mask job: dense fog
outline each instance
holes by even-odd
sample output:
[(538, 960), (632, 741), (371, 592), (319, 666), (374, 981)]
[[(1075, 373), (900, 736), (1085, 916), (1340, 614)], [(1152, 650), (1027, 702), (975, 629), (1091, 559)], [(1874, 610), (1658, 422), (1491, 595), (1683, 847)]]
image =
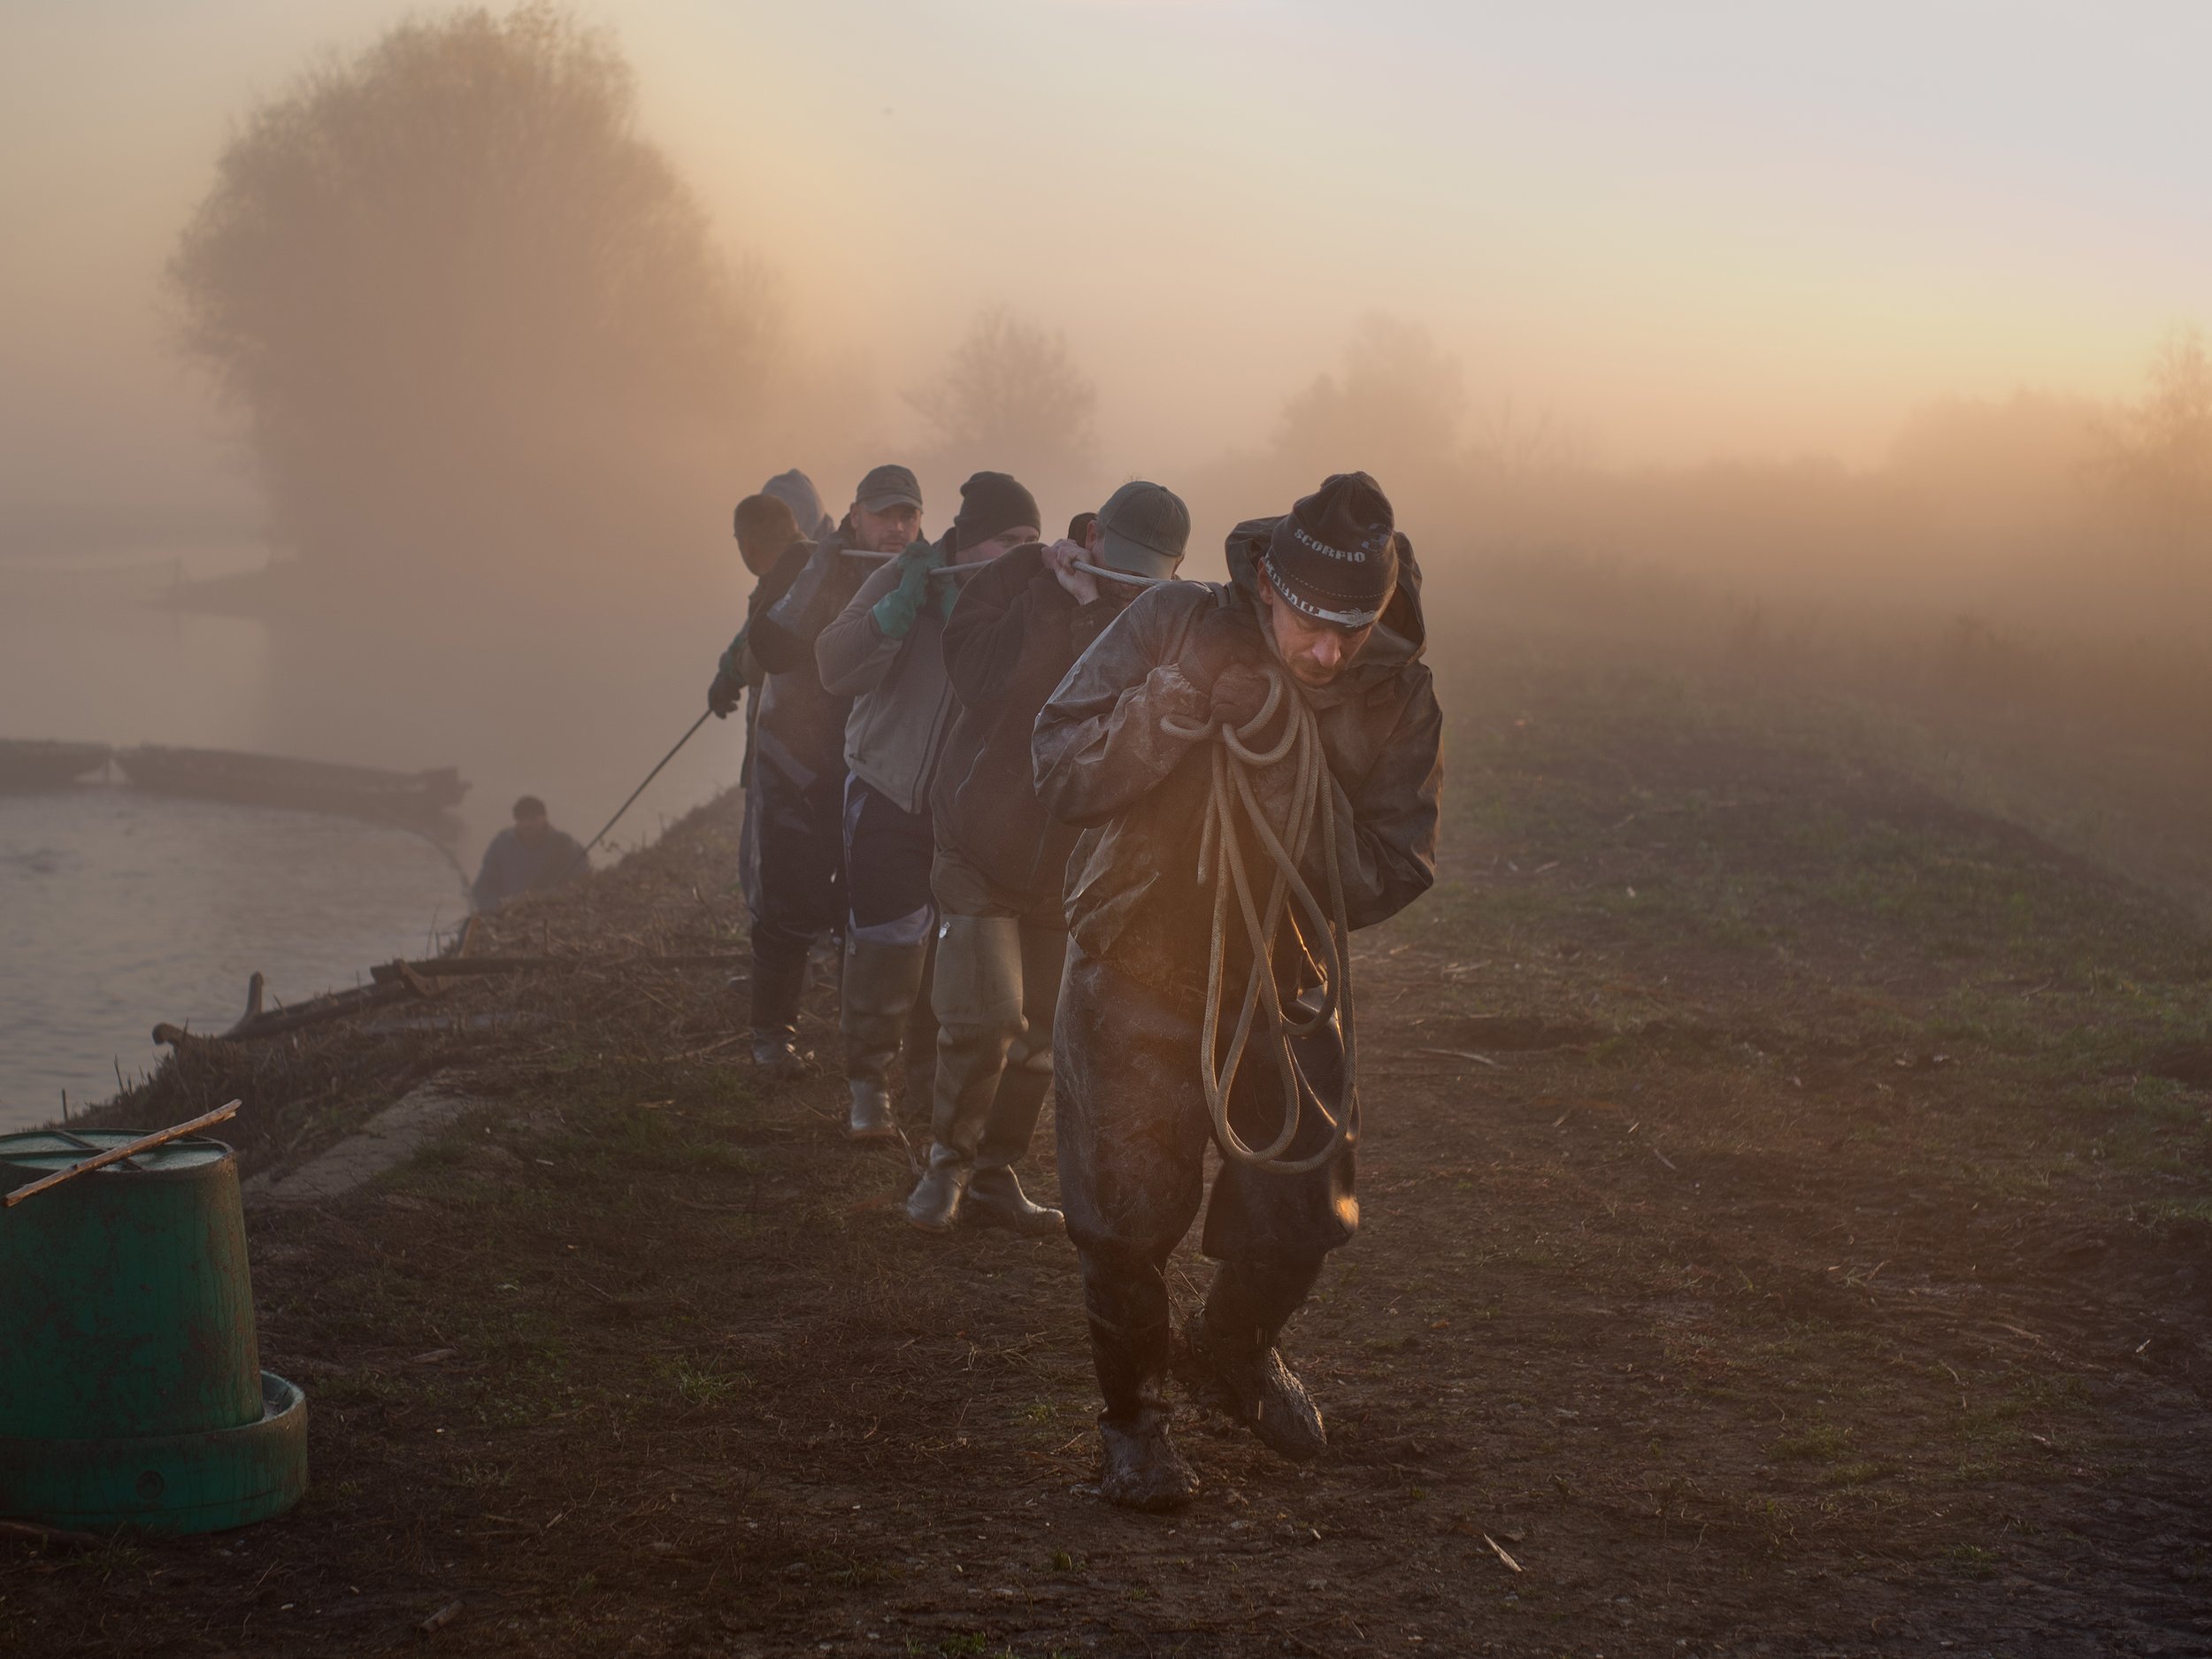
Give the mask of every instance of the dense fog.
[[(1521, 612), (1660, 632), (1731, 658), (1834, 657), (2048, 687), (2062, 659), (2124, 718), (2185, 726), (2199, 714), (2212, 465), (2212, 366), (2185, 312), (2154, 303), (2191, 270), (2185, 242), (2135, 270), (2175, 176), (2151, 169), (2095, 300), (2051, 286), (2080, 256), (2061, 235), (2085, 186), (2023, 135), (2012, 188), (2049, 210), (1946, 243), (1955, 264), (2047, 247), (2011, 291), (1962, 296), (1965, 262), (1900, 300), (1919, 251), (1871, 250), (1816, 282), (1805, 262), (1858, 222), (1892, 234), (1988, 159), (1863, 42), (1815, 75), (1819, 37), (1741, 20), (1725, 88), (1629, 16), (1581, 63), (1536, 25), (1485, 36), (1415, 8), (1384, 10), (1371, 38), (1296, 5), (908, 9), (874, 21), (905, 49), (977, 62), (975, 85), (849, 70), (819, 54), (869, 8), (685, 21), (674, 12), (399, 11), (361, 3), (271, 32), (215, 17), (135, 132), (113, 95), (73, 102), (56, 92), (98, 62), (98, 32), (62, 19), (14, 20), (16, 100), (7, 199), (53, 235), (24, 250), (3, 332), (21, 372), (0, 388), (15, 444), (0, 471), (0, 568), (17, 636), (4, 734), (204, 741), (400, 766), (461, 765), (476, 839), (528, 787), (582, 833), (687, 723), (742, 605), (729, 507), (773, 471), (803, 466), (836, 511), (868, 465), (902, 459), (924, 478), (933, 534), (972, 468), (1017, 472), (1057, 524), (1133, 475), (1170, 483), (1194, 505), (1193, 574), (1217, 572), (1221, 534), (1341, 468), (1365, 467), (1394, 495), (1446, 620)], [(1924, 178), (1895, 155), (1890, 191), (1850, 182), (1824, 118), (1858, 99), (1931, 148)], [(1657, 77), (1573, 144), (1506, 165), (1499, 134), (1546, 138), (1613, 95), (1640, 50)], [(714, 728), (641, 816), (676, 809), (735, 775), (735, 733)], [(1330, 86), (1328, 120), (1284, 121), (1295, 87), (1210, 84), (1240, 53)], [(2080, 168), (2127, 171), (2157, 127), (2078, 113)], [(2005, 47), (2019, 73), (2054, 75), (2067, 42), (2026, 27)], [(1961, 131), (2030, 131), (2015, 87), (1961, 116)], [(1761, 96), (1746, 61), (1765, 50), (1805, 110)], [(1746, 243), (1826, 214), (1823, 234), (1751, 261)], [(1150, 79), (1132, 75), (1136, 30), (1165, 49)], [(1941, 29), (1920, 42), (1932, 65), (1969, 46)], [(1497, 90), (1518, 62), (1549, 86)]]

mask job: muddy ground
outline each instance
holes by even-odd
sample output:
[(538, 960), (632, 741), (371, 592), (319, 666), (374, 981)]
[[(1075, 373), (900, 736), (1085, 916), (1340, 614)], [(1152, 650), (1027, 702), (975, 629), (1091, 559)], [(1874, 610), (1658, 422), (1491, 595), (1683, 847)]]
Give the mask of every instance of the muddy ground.
[[(249, 1165), (294, 1163), (426, 1074), (489, 1102), (409, 1167), (329, 1207), (256, 1212), (251, 1227), (265, 1362), (310, 1392), (314, 1489), (293, 1516), (237, 1534), (50, 1554), (0, 1543), (0, 1648), (27, 1654), (2191, 1654), (2212, 1652), (2212, 939), (2169, 904), (1905, 781), (1882, 718), (1670, 675), (1588, 667), (1571, 652), (1501, 638), (1444, 671), (1452, 764), (1444, 878), (1429, 900), (1362, 940), (1363, 1227), (1292, 1333), (1293, 1356), (1328, 1414), (1331, 1452), (1301, 1471), (1192, 1409), (1178, 1427), (1206, 1487), (1179, 1518), (1112, 1512), (1092, 1494), (1094, 1395), (1065, 1243), (918, 1236), (900, 1222), (901, 1156), (843, 1144), (837, 1081), (761, 1087), (730, 1040), (737, 1009), (718, 971), (628, 969), (579, 991), (484, 985), (453, 994), (500, 1022), (467, 1034), (296, 1042), (289, 1057), (201, 1051), (123, 1113), (147, 1116), (238, 1086)], [(504, 923), (506, 943), (596, 956), (735, 949), (734, 817), (722, 803), (575, 896)], [(818, 995), (807, 1034), (829, 1055), (833, 1010)]]

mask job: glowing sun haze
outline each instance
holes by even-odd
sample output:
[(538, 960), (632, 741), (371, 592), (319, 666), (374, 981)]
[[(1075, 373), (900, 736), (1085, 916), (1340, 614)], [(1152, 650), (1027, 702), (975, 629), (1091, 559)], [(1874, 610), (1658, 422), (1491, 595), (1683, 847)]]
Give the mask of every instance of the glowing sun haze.
[[(614, 33), (637, 70), (644, 124), (691, 179), (728, 244), (779, 269), (803, 342), (872, 382), (888, 425), (977, 305), (1001, 298), (1067, 335), (1101, 390), (1100, 436), (1115, 463), (1151, 469), (1257, 440), (1288, 391), (1330, 365), (1361, 313), (1381, 309), (1424, 324), (1463, 361), (1476, 418), (1510, 402), (1566, 419), (1617, 463), (1819, 449), (1870, 459), (1923, 398), (2039, 385), (2108, 395), (2131, 384), (2157, 332), (2212, 297), (2212, 149), (2203, 142), (2201, 65), (2212, 59), (2212, 12), (2189, 5), (1928, 4), (1481, 6), (1242, 0), (630, 0), (578, 9)], [(67, 5), (0, 6), (0, 520), (119, 511), (118, 499), (220, 517), (246, 490), (202, 394), (173, 361), (159, 311), (158, 272), (235, 119), (323, 56), (358, 50), (419, 1), (116, 0)]]

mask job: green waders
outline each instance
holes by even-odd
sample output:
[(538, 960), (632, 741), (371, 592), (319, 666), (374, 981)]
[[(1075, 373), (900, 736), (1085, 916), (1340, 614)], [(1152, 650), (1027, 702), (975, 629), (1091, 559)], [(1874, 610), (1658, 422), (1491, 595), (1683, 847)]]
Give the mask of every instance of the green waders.
[(906, 1066), (905, 1091), (910, 1101), (928, 1097), (934, 1057), (929, 991), (931, 943), (896, 945), (849, 936), (846, 948), (841, 1013), (850, 1102), (846, 1134), (854, 1140), (890, 1140), (899, 1133), (889, 1094), (889, 1069), (903, 1047)]
[(937, 1024), (937, 1058), (928, 1165), (906, 1203), (907, 1218), (927, 1231), (945, 1231), (962, 1217), (1032, 1233), (1058, 1233), (1064, 1225), (1059, 1211), (1033, 1203), (1021, 1190), (1014, 1166), (1027, 1152), (1051, 1078), (1052, 1028), (1065, 950), (1065, 933), (1056, 928), (1024, 925), (1017, 916), (946, 915), (938, 925), (932, 1000)]

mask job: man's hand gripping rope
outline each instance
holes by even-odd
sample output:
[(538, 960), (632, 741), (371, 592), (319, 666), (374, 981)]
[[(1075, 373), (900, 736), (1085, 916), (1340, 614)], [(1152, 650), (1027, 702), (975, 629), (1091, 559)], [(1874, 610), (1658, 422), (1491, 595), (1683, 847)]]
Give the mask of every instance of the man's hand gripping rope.
[[(1271, 663), (1258, 670), (1267, 680), (1266, 697), (1255, 717), (1238, 725), (1219, 715), (1197, 723), (1164, 715), (1160, 727), (1169, 735), (1187, 739), (1213, 738), (1210, 795), (1202, 836), (1197, 879), (1215, 887), (1203, 1031), (1203, 1082), (1217, 1140), (1226, 1157), (1285, 1176), (1317, 1169), (1336, 1156), (1350, 1133), (1356, 1071), (1356, 1045), (1347, 916), (1330, 780), (1316, 714), (1292, 688), (1284, 670)], [(1264, 1011), (1267, 1042), (1282, 1085), (1282, 1119), (1277, 1133), (1264, 1148), (1246, 1143), (1229, 1119), (1232, 1091), (1258, 1014)], [(1295, 1020), (1283, 1008), (1275, 976), (1274, 943), (1293, 896), (1310, 926), (1302, 930), (1318, 949), (1322, 977), (1318, 1006)], [(1251, 966), (1240, 1017), (1225, 1055), (1218, 1044), (1230, 900), (1233, 893), (1251, 947)], [(1325, 1102), (1302, 1073), (1290, 1044), (1321, 1029), (1338, 1018), (1344, 1045), (1340, 1089), (1334, 1102)], [(1287, 759), (1294, 765), (1288, 822), (1279, 834), (1255, 791), (1254, 776)], [(1264, 849), (1274, 871), (1263, 910), (1256, 906), (1236, 825), (1240, 810)], [(1299, 870), (1318, 818), (1330, 908), (1325, 914)], [(1299, 1133), (1309, 1102), (1329, 1128), (1325, 1144), (1301, 1159), (1284, 1156)], [(1253, 747), (1285, 705), (1284, 731), (1271, 749)]]

